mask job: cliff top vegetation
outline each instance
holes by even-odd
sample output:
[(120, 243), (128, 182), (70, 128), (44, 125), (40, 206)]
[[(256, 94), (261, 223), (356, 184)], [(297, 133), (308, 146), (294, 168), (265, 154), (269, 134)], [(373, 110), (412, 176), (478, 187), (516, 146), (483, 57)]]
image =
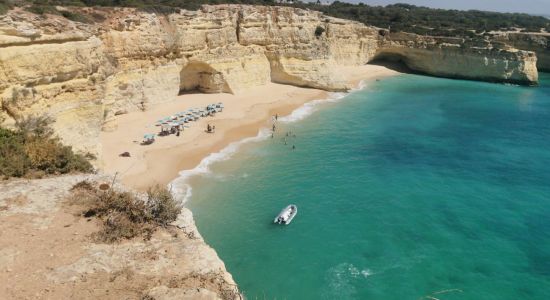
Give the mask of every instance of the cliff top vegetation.
[(62, 14), (66, 17), (75, 21), (86, 21), (86, 18), (74, 13), (57, 11), (54, 6), (100, 6), (123, 7), (135, 7), (149, 11), (164, 13), (172, 12), (180, 8), (192, 10), (197, 10), (202, 4), (228, 4), (275, 5), (289, 6), (320, 11), (328, 15), (341, 18), (355, 20), (366, 24), (389, 29), (394, 32), (400, 31), (439, 36), (468, 36), (472, 37), (492, 31), (514, 31), (519, 30), (529, 32), (550, 32), (550, 19), (540, 16), (534, 16), (522, 13), (501, 13), (472, 10), (466, 11), (428, 8), (405, 4), (397, 4), (384, 6), (370, 6), (362, 3), (354, 4), (336, 1), (330, 5), (318, 5), (312, 2), (278, 3), (274, 0), (0, 0), (0, 14), (5, 13), (8, 8), (15, 6), (26, 6), (28, 10), (39, 14), (48, 13)]
[(150, 239), (152, 234), (160, 227), (166, 227), (177, 218), (181, 211), (181, 207), (167, 188), (156, 185), (148, 189), (146, 199), (142, 199), (136, 194), (125, 191), (119, 191), (105, 184), (106, 189), (98, 188), (96, 182), (82, 181), (73, 186), (71, 200), (73, 204), (80, 204), (86, 208), (81, 214), (87, 218), (95, 217), (99, 219), (103, 227), (92, 236), (97, 242), (106, 243), (113, 243), (136, 237), (142, 237), (146, 240)]
[(0, 127), (0, 178), (18, 177), (39, 178), (48, 175), (64, 174), (72, 172), (92, 172), (93, 168), (85, 155), (77, 154), (73, 152), (71, 147), (63, 145), (59, 139), (55, 136), (50, 126), (51, 120), (45, 117), (30, 117), (19, 121), (15, 130), (8, 129)]

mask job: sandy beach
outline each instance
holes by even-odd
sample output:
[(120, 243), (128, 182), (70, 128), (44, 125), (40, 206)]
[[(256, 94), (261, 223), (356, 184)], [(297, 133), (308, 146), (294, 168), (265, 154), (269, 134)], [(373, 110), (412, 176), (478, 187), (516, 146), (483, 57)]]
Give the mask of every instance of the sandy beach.
[[(178, 96), (172, 101), (161, 104), (144, 112), (134, 112), (117, 116), (118, 129), (111, 132), (101, 132), (102, 153), (99, 165), (103, 172), (113, 175), (117, 173), (117, 180), (128, 186), (142, 191), (154, 184), (167, 184), (178, 176), (179, 171), (195, 168), (200, 161), (211, 153), (217, 152), (231, 143), (247, 137), (255, 136), (261, 127), (271, 127), (272, 115), (284, 116), (311, 100), (328, 98), (328, 93), (321, 90), (271, 83), (263, 86), (254, 87), (238, 95), (224, 94), (187, 94)], [(210, 103), (224, 102), (224, 111), (212, 117), (201, 118), (197, 121), (189, 123), (190, 128), (186, 128), (180, 135), (157, 136), (153, 144), (145, 146), (140, 144), (144, 134), (152, 133), (157, 134), (161, 129), (154, 125), (157, 120), (194, 107), (203, 108)], [(382, 66), (374, 65), (366, 65), (358, 67), (339, 67), (334, 71), (341, 74), (351, 86), (356, 86), (363, 80), (373, 80), (399, 73)], [(207, 124), (214, 125), (216, 129), (215, 133), (205, 133)], [(132, 157), (120, 157), (119, 153), (129, 152)]]

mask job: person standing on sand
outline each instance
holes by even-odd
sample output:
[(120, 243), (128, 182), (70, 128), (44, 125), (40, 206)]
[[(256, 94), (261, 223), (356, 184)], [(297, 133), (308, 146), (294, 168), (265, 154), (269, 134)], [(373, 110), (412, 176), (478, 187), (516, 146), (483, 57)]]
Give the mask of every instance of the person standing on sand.
[(278, 114), (275, 115), (275, 120), (278, 120)]
[(272, 129), (273, 132), (275, 132), (276, 128), (276, 126), (277, 125), (273, 124)]

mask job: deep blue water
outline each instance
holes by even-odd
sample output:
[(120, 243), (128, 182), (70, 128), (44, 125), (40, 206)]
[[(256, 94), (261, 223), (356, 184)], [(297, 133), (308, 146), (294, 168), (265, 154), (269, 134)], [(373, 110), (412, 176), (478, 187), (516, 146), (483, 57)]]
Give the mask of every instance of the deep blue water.
[[(187, 204), (194, 213), (199, 230), (210, 245), (214, 247), (248, 299), (425, 299), (429, 296), (441, 299), (550, 299), (550, 74), (541, 74), (541, 86), (532, 88), (408, 75), (394, 77), (371, 83), (364, 90), (350, 94), (340, 102), (320, 105), (315, 113), (304, 120), (280, 125), (275, 138), (245, 145), (231, 159), (211, 165), (213, 173), (193, 179), (193, 196)], [(287, 203), (296, 203), (300, 212), (290, 226), (283, 227), (271, 224), (273, 218)], [(289, 137), (285, 146), (282, 140), (286, 131), (292, 131), (297, 137)]]

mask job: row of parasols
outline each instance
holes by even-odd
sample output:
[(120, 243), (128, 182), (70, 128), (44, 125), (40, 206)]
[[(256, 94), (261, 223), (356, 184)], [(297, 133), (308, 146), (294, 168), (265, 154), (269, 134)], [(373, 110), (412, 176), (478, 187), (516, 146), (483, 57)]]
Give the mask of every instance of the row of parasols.
[[(204, 109), (192, 108), (186, 111), (180, 112), (168, 117), (158, 120), (154, 125), (161, 127), (161, 133), (171, 132), (175, 132), (190, 127), (184, 124), (197, 120), (201, 117), (211, 116), (218, 112), (222, 112), (224, 107), (223, 103), (219, 102), (220, 103), (210, 104)], [(144, 137), (144, 143), (149, 143), (154, 141), (155, 134), (145, 134)]]

